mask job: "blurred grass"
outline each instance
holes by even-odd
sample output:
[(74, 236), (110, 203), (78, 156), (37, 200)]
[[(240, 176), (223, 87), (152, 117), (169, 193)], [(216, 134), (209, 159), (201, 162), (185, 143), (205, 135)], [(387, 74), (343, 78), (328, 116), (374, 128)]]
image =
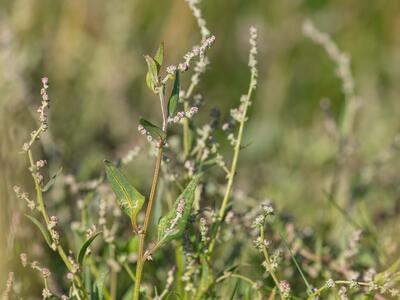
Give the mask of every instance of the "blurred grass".
[[(373, 160), (380, 152), (388, 147), (400, 129), (398, 96), (400, 92), (400, 9), (398, 0), (376, 1), (354, 0), (288, 0), (276, 1), (254, 0), (204, 0), (202, 4), (204, 16), (217, 39), (215, 47), (210, 51), (211, 66), (198, 89), (204, 92), (206, 103), (200, 117), (204, 119), (212, 107), (219, 106), (225, 114), (237, 104), (248, 83), (247, 54), (247, 29), (251, 23), (260, 29), (260, 81), (245, 139), (251, 144), (243, 153), (239, 169), (238, 188), (261, 198), (267, 196), (273, 197), (279, 207), (292, 213), (302, 226), (314, 227), (329, 208), (323, 195), (332, 171), (332, 162), (336, 148), (323, 129), (319, 101), (324, 96), (331, 98), (336, 119), (340, 118), (344, 99), (332, 64), (323, 51), (301, 36), (301, 23), (306, 18), (311, 18), (323, 30), (330, 33), (341, 48), (350, 54), (358, 92), (364, 101), (357, 128), (362, 163)], [(1, 264), (8, 262), (15, 250), (6, 238), (21, 222), (13, 212), (24, 206), (14, 198), (11, 187), (16, 183), (32, 188), (24, 163), (24, 157), (17, 153), (35, 123), (34, 110), (39, 103), (40, 76), (50, 77), (51, 117), (51, 136), (46, 139), (42, 150), (53, 165), (62, 165), (65, 173), (76, 173), (80, 179), (91, 179), (101, 170), (103, 157), (114, 157), (131, 146), (144, 143), (135, 130), (139, 115), (156, 116), (159, 112), (154, 108), (152, 95), (147, 91), (144, 81), (145, 68), (143, 54), (154, 51), (162, 39), (166, 42), (167, 62), (174, 63), (200, 38), (194, 21), (183, 0), (157, 1), (29, 0), (0, 1), (0, 147), (1, 243), (7, 247), (0, 247)], [(367, 206), (372, 220), (389, 239), (399, 235), (398, 221), (394, 218), (399, 209), (399, 161), (398, 156), (379, 171), (378, 180), (369, 193), (357, 197), (357, 202)], [(147, 184), (143, 176), (136, 175), (137, 179)], [(393, 215), (385, 218), (385, 211), (391, 211)], [(0, 282), (4, 282), (4, 272), (0, 272)]]

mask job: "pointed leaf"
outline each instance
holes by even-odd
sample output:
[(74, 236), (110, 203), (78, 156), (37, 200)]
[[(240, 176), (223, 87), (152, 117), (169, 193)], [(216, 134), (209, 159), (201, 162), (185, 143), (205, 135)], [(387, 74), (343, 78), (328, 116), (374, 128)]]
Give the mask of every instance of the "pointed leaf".
[[(148, 67), (148, 75), (154, 91), (154, 87), (157, 87), (159, 82), (158, 77), (158, 70), (156, 61), (150, 56), (149, 55), (145, 55), (145, 59)], [(146, 80), (149, 86), (149, 84), (148, 79), (146, 76)]]
[(180, 90), (180, 74), (178, 69), (175, 74), (175, 79), (173, 89), (170, 97), (168, 103), (168, 115), (169, 117), (173, 117), (176, 114), (177, 110), (178, 103)]
[(25, 216), (29, 218), (32, 222), (35, 226), (36, 225), (41, 232), (45, 240), (49, 246), (51, 249), (52, 247), (52, 241), (49, 233), (46, 229), (41, 223), (41, 222), (34, 217), (27, 214)]
[(160, 128), (148, 121), (142, 118), (139, 121), (139, 122), (146, 130), (151, 137), (156, 140), (165, 140), (166, 138), (166, 133)]
[(183, 192), (179, 196), (174, 203), (173, 208), (169, 211), (167, 215), (161, 218), (158, 225), (158, 239), (165, 243), (171, 240), (181, 237), (184, 232), (188, 219), (190, 215), (191, 208), (194, 200), (195, 192), (199, 179), (200, 175), (197, 175), (191, 180)]
[(62, 167), (60, 167), (57, 172), (53, 175), (42, 189), (42, 192), (46, 192), (47, 191), (53, 186), (55, 182), (57, 177), (62, 173)]
[(86, 254), (88, 248), (95, 239), (95, 238), (101, 234), (101, 232), (99, 232), (97, 233), (85, 241), (83, 245), (81, 247), (78, 254), (77, 260), (79, 264), (80, 265), (84, 264), (83, 263), (84, 258)]
[(161, 42), (159, 47), (154, 57), (155, 62), (157, 63), (158, 71), (159, 72), (161, 66), (162, 66), (164, 55), (164, 42)]
[(131, 219), (133, 224), (136, 224), (136, 218), (145, 201), (145, 197), (131, 185), (123, 174), (109, 161), (105, 160), (104, 163), (105, 163), (107, 178), (109, 182), (117, 197), (117, 200), (121, 208)]

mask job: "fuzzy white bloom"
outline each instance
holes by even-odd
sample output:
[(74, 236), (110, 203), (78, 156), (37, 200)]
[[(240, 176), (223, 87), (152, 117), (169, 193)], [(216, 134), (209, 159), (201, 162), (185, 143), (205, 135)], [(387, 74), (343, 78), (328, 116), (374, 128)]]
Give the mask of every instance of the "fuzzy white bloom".
[(355, 86), (353, 76), (351, 72), (349, 55), (341, 51), (336, 44), (327, 33), (322, 32), (316, 28), (314, 24), (310, 20), (306, 20), (303, 24), (303, 31), (304, 35), (308, 37), (317, 44), (321, 45), (325, 50), (331, 59), (336, 63), (337, 67), (337, 76), (341, 79), (342, 83), (342, 89), (346, 96), (354, 96), (355, 92), (353, 87)]
[(128, 152), (121, 160), (122, 164), (126, 165), (127, 164), (133, 160), (133, 159), (139, 155), (141, 148), (138, 146), (136, 146)]
[(190, 107), (187, 111), (181, 111), (177, 112), (175, 116), (171, 117), (168, 117), (167, 123), (178, 123), (184, 118), (191, 119), (198, 111), (198, 107), (192, 106), (194, 107)]
[(52, 294), (49, 289), (45, 288), (42, 290), (42, 293), (43, 299), (47, 299), (51, 297), (52, 295)]
[(279, 282), (279, 287), (281, 294), (282, 292), (283, 297), (288, 298), (290, 295), (291, 288), (289, 284), (286, 280), (284, 280)]
[(34, 201), (29, 199), (29, 197), (28, 193), (24, 192), (21, 187), (16, 185), (16, 186), (13, 187), (15, 193), (18, 198), (23, 200), (26, 201), (28, 207), (32, 210), (34, 210), (36, 207), (36, 205)]
[(349, 298), (347, 296), (347, 288), (343, 286), (339, 289), (338, 295), (340, 299), (341, 300), (348, 300)]
[[(201, 58), (204, 57), (206, 50), (207, 50), (214, 44), (215, 40), (215, 36), (210, 36), (205, 39), (200, 46), (194, 46), (191, 51), (187, 52), (184, 56), (184, 62), (178, 65), (178, 69), (182, 72), (184, 72), (188, 70), (190, 66), (191, 62), (194, 58), (199, 57)], [(200, 66), (196, 66), (200, 68), (202, 67)]]
[(257, 62), (258, 46), (257, 42), (258, 34), (257, 29), (253, 26), (251, 26), (249, 31), (250, 33), (250, 37), (249, 41), (251, 48), (249, 54), (249, 60), (248, 64), (250, 68), (251, 74), (251, 81), (250, 85), (251, 89), (255, 89), (257, 85), (258, 71), (257, 67), (258, 61)]
[(186, 0), (186, 1), (194, 16), (200, 29), (202, 38), (204, 39), (208, 37), (210, 34), (210, 32), (207, 27), (205, 19), (202, 17), (202, 13), (198, 6), (200, 2), (200, 0)]
[(334, 280), (332, 279), (328, 279), (326, 282), (326, 286), (329, 288), (331, 288), (335, 287), (336, 284)]
[(51, 274), (50, 270), (47, 268), (42, 268), (42, 272), (41, 270), (43, 278), (49, 278)]

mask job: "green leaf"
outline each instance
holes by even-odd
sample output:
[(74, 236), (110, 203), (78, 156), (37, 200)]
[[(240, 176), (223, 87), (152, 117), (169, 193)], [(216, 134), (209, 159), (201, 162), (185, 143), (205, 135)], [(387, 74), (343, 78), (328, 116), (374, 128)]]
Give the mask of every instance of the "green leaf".
[(153, 91), (155, 94), (156, 90), (155, 87), (153, 83), (149, 72), (147, 72), (146, 77), (146, 83), (149, 89)]
[(139, 123), (143, 126), (153, 139), (158, 140), (165, 140), (166, 138), (166, 133), (160, 128), (148, 121), (142, 118), (139, 121)]
[(284, 244), (289, 252), (290, 256), (291, 256), (292, 260), (301, 276), (306, 286), (307, 290), (307, 294), (310, 295), (313, 293), (313, 290), (311, 286), (305, 276), (293, 253), (286, 240), (280, 231), (279, 234)]
[(103, 298), (103, 289), (106, 277), (108, 274), (109, 273), (108, 270), (104, 270), (102, 271), (101, 271), (95, 282), (93, 284), (92, 289), (91, 300), (102, 300)]
[(200, 289), (201, 291), (206, 292), (210, 289), (209, 288), (213, 283), (213, 276), (210, 270), (210, 268), (209, 264), (205, 258), (206, 257), (202, 257), (200, 258), (201, 264), (201, 270)]
[(131, 300), (133, 298), (134, 292), (134, 285), (132, 285), (125, 293), (122, 298), (122, 300)]
[(156, 61), (150, 56), (149, 55), (145, 55), (145, 59), (148, 67), (148, 72), (146, 78), (147, 85), (154, 91), (155, 89), (155, 87), (157, 87), (159, 83), (158, 74), (158, 69)]
[(53, 186), (55, 182), (57, 177), (62, 173), (62, 167), (60, 167), (57, 172), (53, 175), (42, 189), (42, 192), (46, 192), (47, 191)]
[(179, 70), (176, 70), (174, 84), (172, 92), (168, 102), (168, 115), (169, 117), (173, 117), (176, 113), (178, 104), (180, 89), (180, 75)]
[(230, 300), (233, 300), (235, 296), (235, 295), (237, 292), (240, 285), (240, 283), (239, 279), (237, 279), (233, 290), (231, 296), (230, 295)]
[(136, 218), (145, 201), (145, 197), (131, 185), (123, 174), (109, 161), (106, 160), (104, 161), (106, 170), (107, 178), (109, 182), (117, 197), (117, 200), (121, 208), (131, 219), (133, 224), (136, 224)]
[[(201, 175), (197, 175), (191, 180), (183, 192), (179, 195), (174, 204), (171, 210), (165, 216), (160, 219), (158, 226), (158, 239), (164, 243), (180, 237), (183, 235), (188, 219), (190, 215), (191, 208), (194, 200), (195, 192), (200, 176)], [(182, 212), (179, 215), (179, 209)]]
[(36, 225), (41, 232), (45, 240), (49, 246), (51, 249), (52, 247), (52, 240), (49, 233), (46, 229), (41, 223), (41, 222), (34, 217), (27, 214), (25, 216), (29, 218), (32, 222), (35, 226)]
[(101, 232), (99, 232), (97, 233), (85, 241), (81, 247), (78, 253), (77, 262), (78, 260), (79, 265), (82, 265), (83, 263), (84, 258), (86, 254), (88, 248), (95, 239), (95, 238), (101, 234)]
[(158, 71), (159, 72), (163, 62), (164, 54), (164, 42), (161, 42), (159, 47), (154, 57), (155, 62), (157, 63)]

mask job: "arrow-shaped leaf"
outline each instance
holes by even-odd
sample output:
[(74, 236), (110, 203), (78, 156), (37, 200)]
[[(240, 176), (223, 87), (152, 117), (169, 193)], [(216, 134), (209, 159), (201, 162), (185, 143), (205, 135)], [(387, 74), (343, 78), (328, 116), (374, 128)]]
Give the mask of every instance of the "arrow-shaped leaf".
[(41, 232), (46, 242), (49, 246), (51, 249), (52, 247), (52, 241), (49, 233), (46, 229), (41, 223), (41, 222), (34, 217), (27, 214), (25, 216), (29, 218), (35, 226), (39, 227), (38, 228)]
[(197, 175), (191, 180), (183, 192), (179, 196), (176, 200), (173, 207), (167, 214), (167, 215), (161, 218), (158, 225), (158, 239), (164, 243), (177, 238), (181, 237), (184, 232), (190, 213), (194, 198), (196, 189), (200, 175)]
[(139, 123), (143, 126), (153, 139), (158, 140), (165, 140), (166, 138), (166, 133), (160, 128), (148, 121), (142, 118), (139, 121)]
[(106, 170), (107, 178), (111, 186), (117, 197), (117, 200), (121, 209), (132, 219), (132, 224), (136, 224), (136, 218), (145, 201), (145, 197), (129, 183), (125, 176), (109, 161), (106, 160), (104, 161)]
[(173, 117), (176, 113), (178, 104), (180, 89), (180, 75), (179, 70), (176, 70), (174, 84), (172, 92), (168, 102), (168, 115), (169, 117)]
[(77, 262), (78, 260), (79, 265), (82, 265), (83, 263), (84, 258), (86, 254), (88, 248), (95, 239), (97, 236), (101, 234), (101, 232), (99, 232), (97, 233), (85, 241), (83, 245), (81, 247), (78, 253)]

